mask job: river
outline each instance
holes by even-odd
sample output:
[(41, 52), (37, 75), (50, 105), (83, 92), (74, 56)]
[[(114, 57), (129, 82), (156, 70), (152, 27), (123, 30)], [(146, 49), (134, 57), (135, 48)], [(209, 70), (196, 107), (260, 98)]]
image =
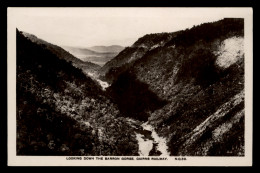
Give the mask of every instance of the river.
[(168, 156), (171, 154), (168, 152), (168, 148), (167, 143), (165, 138), (159, 136), (153, 127), (149, 124), (147, 122), (140, 125), (137, 122), (137, 121), (130, 118), (128, 118), (128, 120), (129, 124), (133, 126), (136, 130), (135, 129), (136, 138), (138, 142), (139, 148), (139, 152), (138, 152), (140, 156)]
[[(159, 136), (153, 127), (147, 123), (142, 124), (142, 126), (143, 129), (148, 131), (151, 132), (152, 141), (153, 143), (153, 147), (155, 147), (153, 153), (150, 154), (153, 154), (157, 155), (159, 154), (161, 156), (169, 156), (169, 152), (167, 151), (168, 149), (167, 142), (165, 138)], [(141, 152), (139, 153), (142, 153), (142, 149), (141, 151), (140, 146), (141, 145), (143, 144), (139, 142), (139, 149)], [(151, 149), (150, 152), (152, 151)]]
[(94, 73), (89, 72), (87, 73), (88, 75), (89, 76), (94, 80), (98, 82), (102, 88), (102, 90), (107, 90), (105, 89), (109, 87), (109, 84), (106, 82), (99, 79), (98, 80), (98, 76)]
[[(166, 139), (162, 137), (160, 137), (152, 126), (146, 122), (146, 123), (141, 124), (136, 120), (130, 119), (132, 118), (127, 118), (128, 123), (133, 127), (135, 128), (136, 139), (138, 142), (139, 148), (139, 152), (138, 152), (140, 156), (169, 156), (168, 147), (166, 143)], [(99, 83), (103, 90), (107, 90), (105, 89), (110, 86), (109, 85), (108, 83), (99, 79), (98, 78), (94, 73), (88, 73), (88, 75)]]

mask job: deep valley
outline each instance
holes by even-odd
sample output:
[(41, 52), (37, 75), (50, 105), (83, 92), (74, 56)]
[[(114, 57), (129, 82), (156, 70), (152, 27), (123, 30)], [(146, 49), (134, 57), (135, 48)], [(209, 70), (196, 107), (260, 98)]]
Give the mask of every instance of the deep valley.
[[(95, 47), (83, 49), (69, 47), (63, 48), (40, 39), (31, 34), (17, 30), (16, 34), (17, 48), (17, 78), (16, 85), (17, 99), (16, 103), (17, 121), (17, 155), (45, 155), (90, 156), (244, 156), (245, 152), (244, 142), (245, 120), (245, 81), (244, 63), (245, 59), (244, 48), (244, 19), (226, 18), (216, 22), (206, 23), (188, 29), (170, 33), (158, 33), (145, 35), (137, 40), (133, 45), (124, 48), (119, 46), (103, 47)], [(80, 59), (77, 55), (83, 55)]]

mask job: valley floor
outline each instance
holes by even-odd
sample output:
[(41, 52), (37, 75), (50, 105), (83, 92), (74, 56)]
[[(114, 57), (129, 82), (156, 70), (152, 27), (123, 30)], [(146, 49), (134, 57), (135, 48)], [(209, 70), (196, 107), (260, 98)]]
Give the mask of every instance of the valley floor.
[[(168, 152), (168, 148), (166, 139), (158, 135), (154, 128), (147, 122), (141, 122), (137, 120), (130, 118), (126, 118), (129, 125), (135, 130), (134, 132), (136, 136), (136, 140), (138, 141), (139, 150), (138, 151), (139, 156), (168, 156), (171, 154)], [(88, 73), (89, 77), (90, 76), (99, 83), (101, 87), (102, 87), (104, 91), (109, 85), (108, 83), (99, 79), (96, 75), (92, 73)]]
[(166, 139), (162, 137), (160, 137), (151, 125), (146, 122), (141, 124), (138, 120), (134, 120), (130, 118), (128, 118), (129, 125), (130, 124), (135, 130), (136, 140), (137, 138), (139, 149), (138, 154), (141, 156), (169, 156), (170, 154), (168, 151), (168, 147), (166, 143)]

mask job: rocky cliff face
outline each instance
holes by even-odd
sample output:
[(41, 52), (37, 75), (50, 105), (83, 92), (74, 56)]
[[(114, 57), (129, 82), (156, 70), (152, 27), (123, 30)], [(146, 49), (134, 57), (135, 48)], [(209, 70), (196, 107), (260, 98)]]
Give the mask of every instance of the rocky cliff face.
[[(244, 49), (244, 23), (243, 19), (224, 19), (217, 22), (203, 24), (186, 30), (173, 33), (152, 34), (142, 37), (133, 45), (125, 49), (116, 57), (110, 61), (101, 68), (100, 73), (108, 81), (112, 83), (110, 90), (117, 88), (115, 85), (126, 74), (130, 74), (135, 77), (135, 82), (138, 81), (148, 86), (148, 90), (157, 96), (159, 100), (165, 100), (164, 104), (160, 107), (155, 109), (144, 109), (149, 118), (149, 123), (153, 125), (159, 134), (167, 138), (171, 155), (244, 155)], [(151, 103), (144, 100), (143, 105)]]

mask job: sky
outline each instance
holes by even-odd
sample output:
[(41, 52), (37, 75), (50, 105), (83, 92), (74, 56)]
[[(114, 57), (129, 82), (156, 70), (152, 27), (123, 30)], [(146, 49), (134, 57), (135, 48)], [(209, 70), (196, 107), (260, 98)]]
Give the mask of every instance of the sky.
[(54, 44), (61, 46), (86, 47), (101, 45), (107, 46), (112, 45), (131, 46), (138, 38), (150, 33), (173, 32), (191, 27), (202, 23), (216, 21), (224, 18), (225, 17), (235, 17), (239, 16), (239, 9), (232, 11), (227, 8), (96, 8), (90, 7), (92, 8), (8, 8), (8, 17), (11, 18), (16, 27), (20, 30), (36, 35), (37, 37)]

